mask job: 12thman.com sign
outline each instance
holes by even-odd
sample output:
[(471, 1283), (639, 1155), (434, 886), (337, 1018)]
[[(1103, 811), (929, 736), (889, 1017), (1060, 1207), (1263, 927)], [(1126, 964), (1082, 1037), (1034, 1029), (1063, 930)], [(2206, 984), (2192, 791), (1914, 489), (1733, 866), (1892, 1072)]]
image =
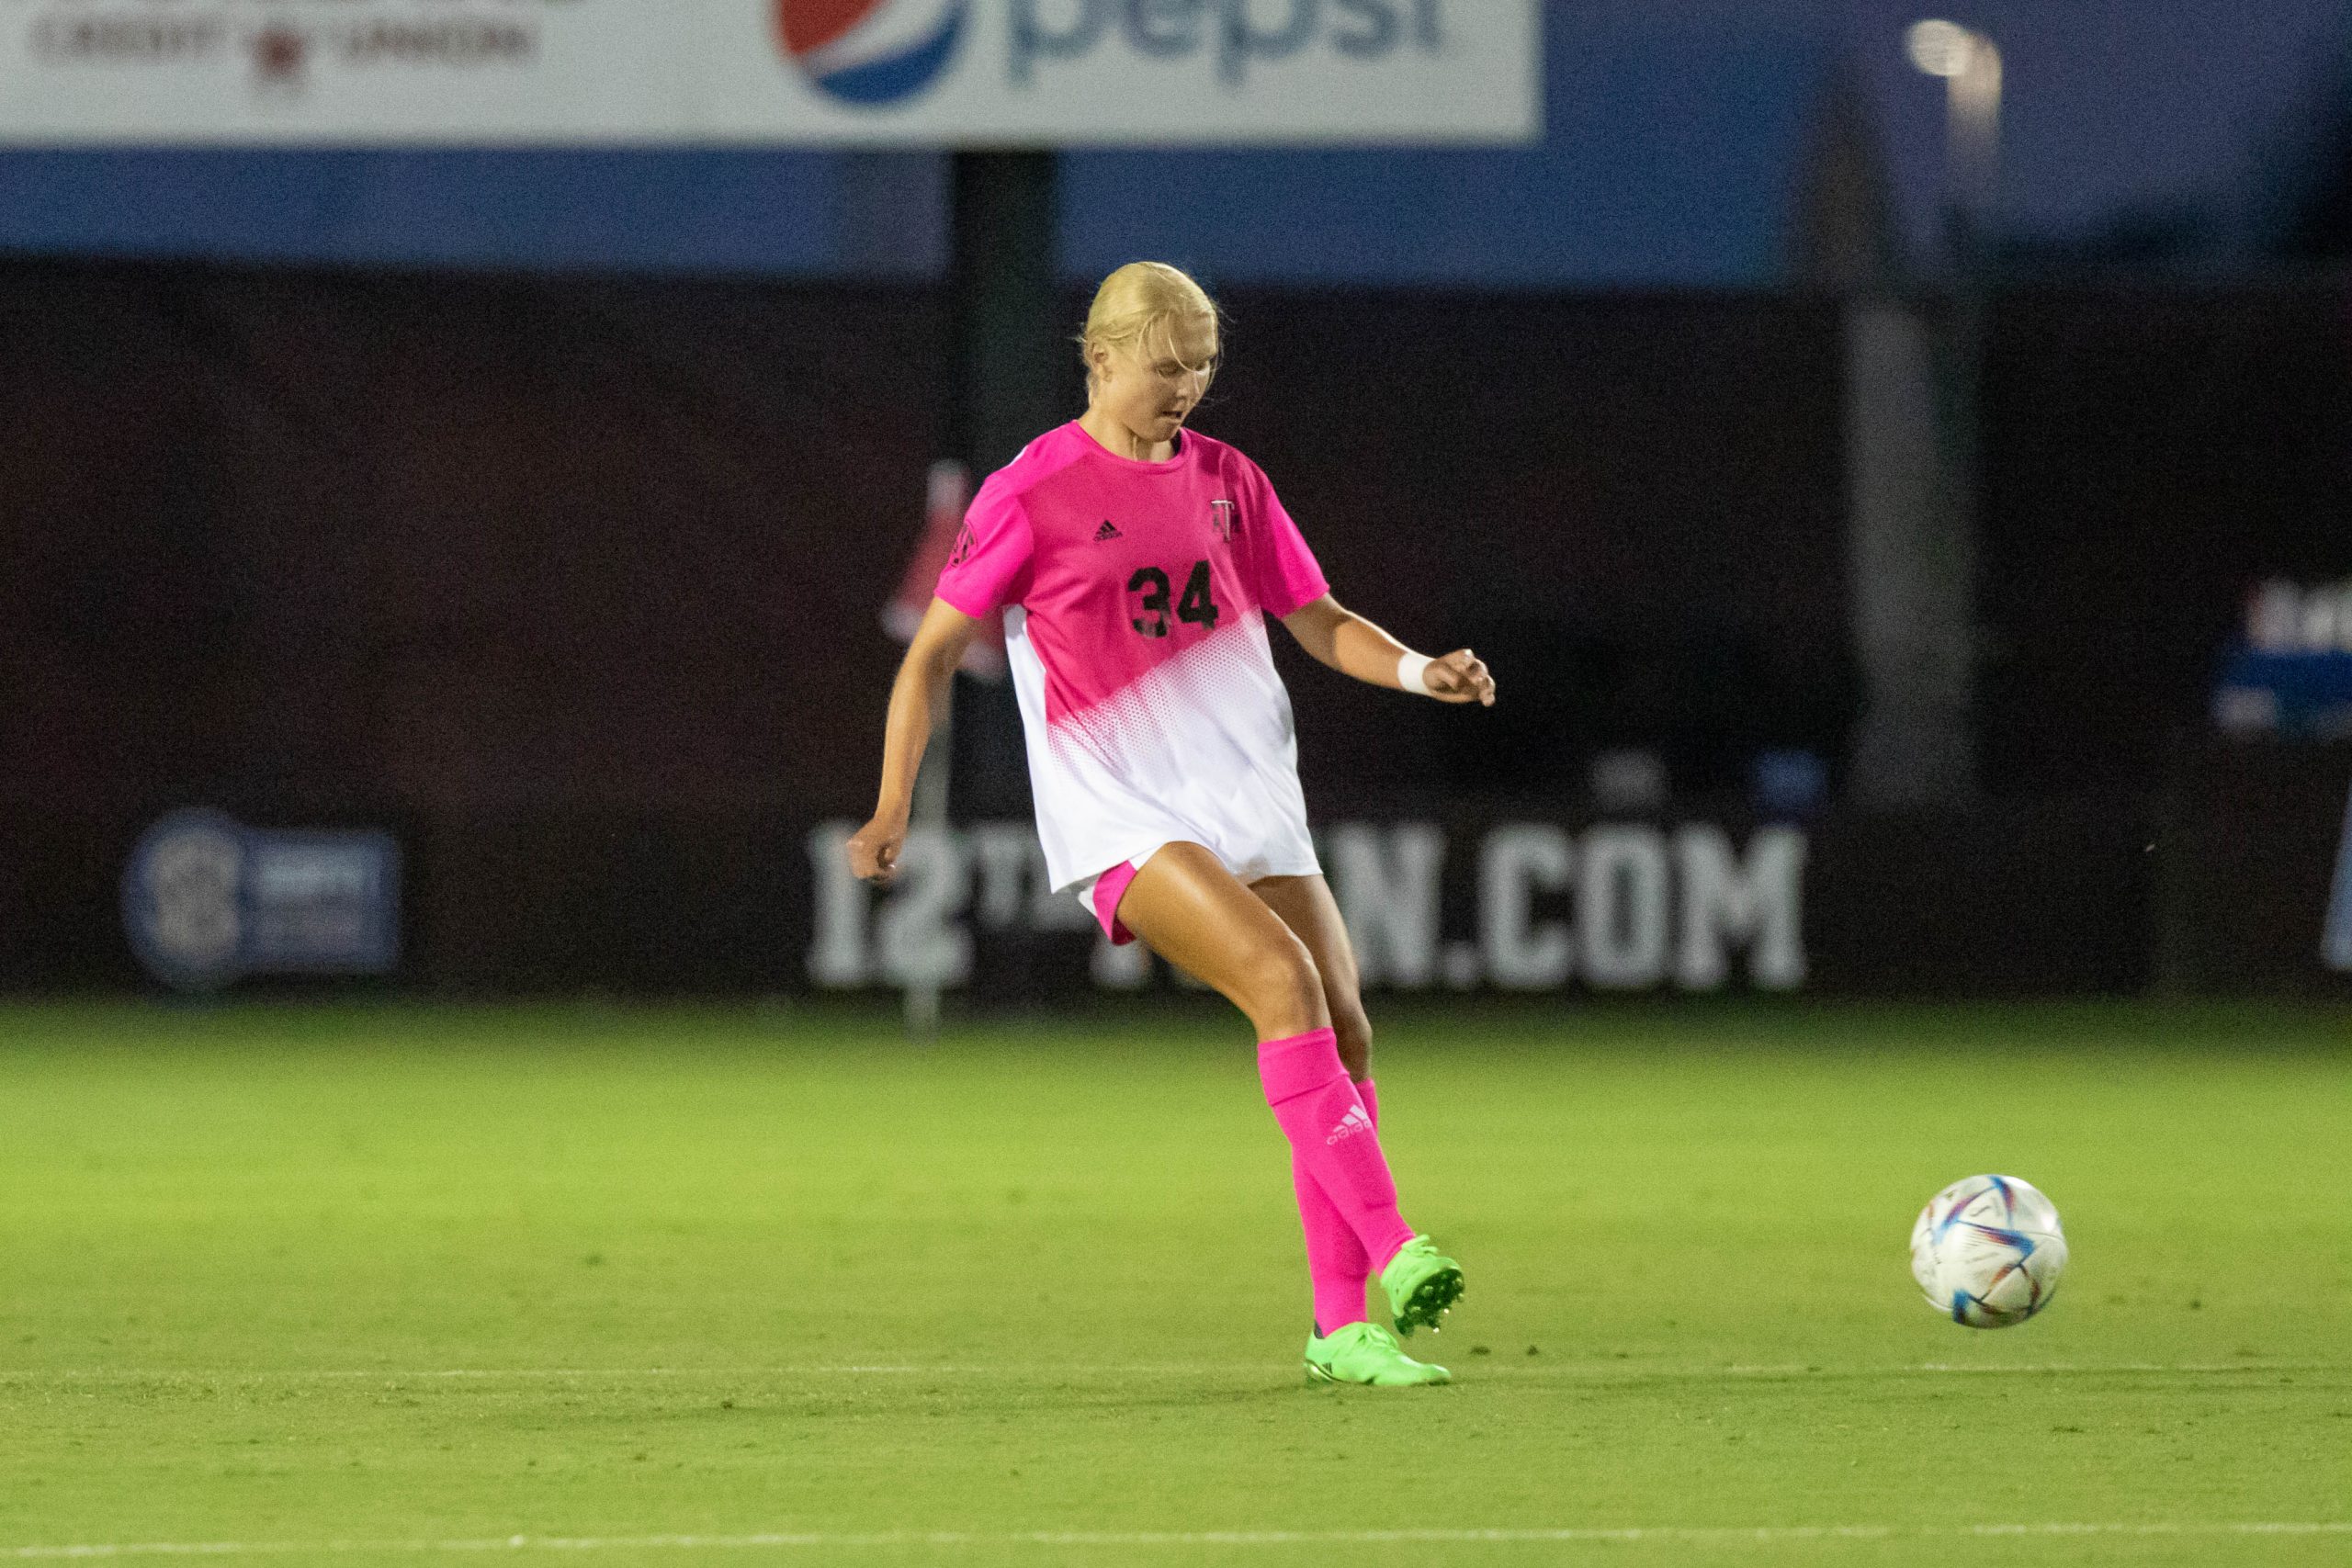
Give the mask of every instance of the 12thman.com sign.
[[(1453, 842), (1434, 824), (1342, 824), (1321, 834), (1322, 861), (1350, 929), (1367, 986), (1547, 991), (1576, 985), (1601, 990), (1715, 990), (1740, 982), (1769, 991), (1799, 988), (1807, 975), (1803, 927), (1806, 837), (1793, 827), (1760, 827), (1739, 842), (1722, 826), (1602, 823), (1576, 831), (1552, 823), (1506, 823)], [(808, 972), (820, 987), (963, 986), (973, 980), (979, 941), (993, 933), (1089, 932), (1093, 922), (1076, 897), (1051, 895), (1034, 832), (1024, 824), (992, 824), (911, 837), (895, 886), (879, 896), (849, 875), (843, 847), (854, 825), (833, 822), (808, 838), (816, 897)], [(1140, 945), (1114, 948), (1096, 933), (1091, 971), (1096, 985), (1130, 989), (1151, 980), (1151, 960)]]
[(401, 144), (678, 142), (1003, 145), (1526, 141), (1540, 134), (1540, 25), (1535, 0), (0, 0), (0, 143), (129, 142)]

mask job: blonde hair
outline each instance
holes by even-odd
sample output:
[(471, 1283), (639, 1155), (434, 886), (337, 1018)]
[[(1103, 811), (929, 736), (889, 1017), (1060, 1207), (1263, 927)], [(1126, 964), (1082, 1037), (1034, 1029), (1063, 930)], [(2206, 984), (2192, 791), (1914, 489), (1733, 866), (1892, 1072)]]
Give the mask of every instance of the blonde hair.
[(1099, 287), (1078, 340), (1091, 385), (1094, 373), (1091, 356), (1095, 344), (1113, 347), (1131, 344), (1148, 355), (1156, 334), (1166, 343), (1173, 357), (1176, 321), (1206, 320), (1214, 330), (1221, 325), (1222, 314), (1213, 299), (1185, 272), (1160, 262), (1139, 261), (1125, 265), (1109, 275)]

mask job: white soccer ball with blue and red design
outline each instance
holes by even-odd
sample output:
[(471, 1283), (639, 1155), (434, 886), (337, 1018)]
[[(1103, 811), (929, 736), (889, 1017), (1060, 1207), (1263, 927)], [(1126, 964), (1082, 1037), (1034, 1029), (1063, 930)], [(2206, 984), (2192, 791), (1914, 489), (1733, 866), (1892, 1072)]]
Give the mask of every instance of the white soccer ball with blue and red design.
[(1912, 1267), (1915, 1279), (1931, 1305), (1962, 1325), (1979, 1328), (2008, 1326), (2031, 1317), (2050, 1302), (2068, 1258), (2067, 1247), (2054, 1205), (2033, 1185), (2014, 1177), (1984, 1174), (1955, 1182), (1937, 1194), (1917, 1217), (1912, 1237)]

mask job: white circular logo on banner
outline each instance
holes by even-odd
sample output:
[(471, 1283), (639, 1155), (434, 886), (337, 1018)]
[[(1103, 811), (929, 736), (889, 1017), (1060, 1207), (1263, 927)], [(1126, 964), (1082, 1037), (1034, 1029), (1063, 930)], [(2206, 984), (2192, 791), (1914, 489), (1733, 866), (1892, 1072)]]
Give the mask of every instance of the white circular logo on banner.
[(138, 956), (157, 976), (175, 985), (201, 987), (223, 983), (237, 975), (244, 935), (242, 895), (245, 856), (244, 832), (232, 819), (209, 811), (175, 812), (153, 826), (135, 848), (124, 876), (123, 903), (128, 935)]

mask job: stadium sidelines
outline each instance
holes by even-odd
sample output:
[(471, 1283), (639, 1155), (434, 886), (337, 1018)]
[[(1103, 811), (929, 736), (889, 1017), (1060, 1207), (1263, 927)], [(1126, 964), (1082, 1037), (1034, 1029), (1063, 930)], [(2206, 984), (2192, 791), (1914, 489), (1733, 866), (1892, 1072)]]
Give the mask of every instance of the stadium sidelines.
[(481, 1553), (531, 1551), (588, 1552), (603, 1551), (906, 1548), (1298, 1546), (1622, 1543), (1660, 1542), (1692, 1546), (1916, 1540), (1924, 1541), (2028, 1538), (2132, 1537), (2151, 1538), (2297, 1537), (2352, 1534), (2352, 1521), (2297, 1522), (2199, 1522), (1992, 1524), (1920, 1529), (1879, 1526), (1682, 1527), (1293, 1531), (1116, 1531), (790, 1533), (601, 1537), (526, 1536), (417, 1540), (78, 1544), (0, 1549), (0, 1557), (19, 1561), (187, 1556)]

